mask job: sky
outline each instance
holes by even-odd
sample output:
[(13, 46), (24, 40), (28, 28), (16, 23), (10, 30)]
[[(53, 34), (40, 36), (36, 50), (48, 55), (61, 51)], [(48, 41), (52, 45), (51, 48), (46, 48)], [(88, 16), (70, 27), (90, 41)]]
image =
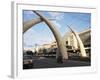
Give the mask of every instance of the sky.
[[(80, 32), (87, 29), (91, 27), (91, 14), (89, 13), (69, 12), (57, 12), (43, 11), (39, 11), (42, 15), (46, 17), (56, 25), (56, 27), (59, 31), (62, 37), (68, 32), (70, 31), (68, 27), (69, 26), (77, 32)], [(47, 44), (52, 42), (56, 40), (55, 39), (53, 35), (51, 30), (49, 28), (45, 23), (46, 22), (42, 22), (33, 26), (23, 34), (24, 36), (23, 41), (24, 39), (24, 47), (34, 47), (36, 44), (39, 45)], [(33, 12), (30, 10), (23, 10), (23, 22), (26, 22), (33, 19), (39, 18), (39, 16), (38, 16)]]

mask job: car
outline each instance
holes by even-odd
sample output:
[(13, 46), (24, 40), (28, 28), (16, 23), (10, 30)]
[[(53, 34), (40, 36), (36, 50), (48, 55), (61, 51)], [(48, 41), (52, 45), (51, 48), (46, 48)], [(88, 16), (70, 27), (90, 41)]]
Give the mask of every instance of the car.
[(34, 67), (33, 63), (33, 59), (31, 55), (24, 55), (23, 58), (23, 69), (29, 68), (33, 68)]

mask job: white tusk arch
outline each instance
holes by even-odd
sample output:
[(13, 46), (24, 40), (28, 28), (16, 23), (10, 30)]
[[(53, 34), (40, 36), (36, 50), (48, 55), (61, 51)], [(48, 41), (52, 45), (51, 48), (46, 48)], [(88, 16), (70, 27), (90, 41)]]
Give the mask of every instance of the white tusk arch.
[(36, 19), (33, 19), (29, 21), (23, 23), (23, 33), (24, 33), (29, 29), (36, 24), (40, 23), (41, 22), (43, 21), (39, 18)]
[(22, 25), (24, 26), (23, 30), (24, 28), (23, 32), (25, 32), (34, 25), (39, 23), (43, 21), (46, 23), (52, 32), (56, 40), (58, 45), (59, 53), (62, 57), (62, 59), (67, 60), (68, 58), (67, 49), (66, 51), (66, 46), (65, 46), (59, 31), (58, 30), (54, 24), (48, 19), (43, 16), (39, 13), (35, 11), (33, 12), (36, 13), (40, 18), (26, 22)]
[(68, 26), (76, 38), (78, 43), (81, 54), (82, 57), (87, 57), (87, 55), (82, 41), (77, 32), (76, 32)]

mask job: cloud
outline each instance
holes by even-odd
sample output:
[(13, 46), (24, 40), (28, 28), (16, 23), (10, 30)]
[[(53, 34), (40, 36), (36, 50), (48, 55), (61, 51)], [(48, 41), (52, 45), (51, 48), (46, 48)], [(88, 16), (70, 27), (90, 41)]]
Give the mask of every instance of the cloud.
[(51, 21), (58, 27), (56, 28), (60, 29), (62, 27), (60, 23), (59, 23), (63, 18), (64, 20), (64, 13), (56, 12), (48, 12), (48, 13), (51, 17), (51, 18), (55, 19)]
[(26, 21), (37, 18), (38, 17), (35, 13), (30, 10), (24, 10), (23, 13), (24, 20), (22, 21)]
[(64, 18), (64, 13), (54, 12), (48, 12), (48, 13), (51, 17), (57, 19), (55, 20), (60, 20)]
[(56, 21), (51, 21), (59, 28), (61, 28), (61, 25)]

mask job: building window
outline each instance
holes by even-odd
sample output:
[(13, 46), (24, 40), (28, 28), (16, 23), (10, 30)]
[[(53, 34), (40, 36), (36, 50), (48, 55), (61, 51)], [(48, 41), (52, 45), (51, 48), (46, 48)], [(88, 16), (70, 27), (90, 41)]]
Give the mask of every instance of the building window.
[(68, 41), (66, 41), (66, 44), (68, 44)]

